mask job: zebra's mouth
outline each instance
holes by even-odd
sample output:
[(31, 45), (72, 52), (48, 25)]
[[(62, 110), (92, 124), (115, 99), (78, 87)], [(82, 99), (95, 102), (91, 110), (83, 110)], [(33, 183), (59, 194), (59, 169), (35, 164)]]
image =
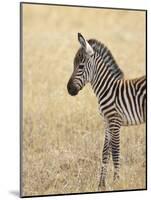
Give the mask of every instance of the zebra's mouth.
[(71, 84), (71, 83), (69, 80), (67, 87), (68, 93), (72, 96), (76, 96), (78, 94), (79, 90), (75, 85)]
[(77, 88), (73, 87), (74, 88), (70, 88), (69, 87), (68, 92), (71, 96), (75, 96), (79, 93), (78, 92)]

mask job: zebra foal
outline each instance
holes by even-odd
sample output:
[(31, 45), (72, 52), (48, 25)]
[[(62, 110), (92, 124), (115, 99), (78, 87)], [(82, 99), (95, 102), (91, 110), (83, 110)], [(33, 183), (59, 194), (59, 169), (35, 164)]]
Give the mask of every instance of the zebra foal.
[(109, 161), (110, 154), (112, 154), (112, 158), (114, 167), (114, 179), (115, 181), (119, 179), (120, 161), (120, 130), (121, 126), (137, 125), (145, 122), (146, 118), (146, 77), (144, 76), (139, 78), (127, 80), (124, 79), (124, 75), (119, 67), (116, 62), (108, 48), (104, 44), (94, 39), (87, 40), (78, 32), (78, 41), (80, 42), (81, 46), (77, 52), (74, 59), (74, 69), (72, 74), (68, 82), (67, 87), (69, 94), (73, 96), (77, 95), (80, 90), (89, 82), (98, 100), (99, 107), (99, 111), (101, 115), (104, 119), (105, 125), (105, 137), (103, 150), (102, 155), (102, 162), (99, 186), (100, 189), (105, 189), (106, 183), (107, 168)]

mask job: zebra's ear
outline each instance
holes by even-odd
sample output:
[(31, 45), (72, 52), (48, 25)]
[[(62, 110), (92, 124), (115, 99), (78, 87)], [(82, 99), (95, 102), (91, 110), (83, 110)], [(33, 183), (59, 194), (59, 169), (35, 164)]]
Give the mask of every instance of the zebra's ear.
[(84, 48), (87, 54), (91, 56), (92, 55), (94, 54), (94, 50), (93, 49), (87, 41), (88, 40), (84, 40), (86, 39), (80, 34), (82, 33), (78, 33), (78, 40), (83, 48)]

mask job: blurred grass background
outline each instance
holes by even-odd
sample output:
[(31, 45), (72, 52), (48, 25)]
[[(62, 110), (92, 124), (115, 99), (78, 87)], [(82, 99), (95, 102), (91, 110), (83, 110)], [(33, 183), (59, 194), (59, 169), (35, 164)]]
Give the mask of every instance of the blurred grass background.
[[(100, 40), (108, 46), (120, 67), (123, 71), (126, 78), (135, 78), (145, 74), (145, 13), (140, 11), (115, 10), (111, 9), (100, 9), (68, 7), (24, 4), (23, 7), (23, 148), (23, 169), (22, 173), (23, 189), (23, 195), (36, 195), (69, 193), (92, 192), (97, 191), (100, 173), (102, 151), (104, 139), (104, 128), (103, 119), (99, 116), (97, 100), (92, 91), (91, 87), (88, 85), (75, 97), (68, 96), (66, 86), (73, 69), (73, 60), (76, 52), (79, 46), (77, 39), (77, 32), (81, 32), (87, 39), (94, 38)], [(121, 179), (117, 185), (113, 185), (113, 166), (111, 161), (108, 171), (107, 184), (107, 190), (115, 190), (140, 189), (145, 187), (146, 178), (145, 176), (146, 162), (145, 125), (139, 125), (141, 126), (123, 127), (121, 131)]]

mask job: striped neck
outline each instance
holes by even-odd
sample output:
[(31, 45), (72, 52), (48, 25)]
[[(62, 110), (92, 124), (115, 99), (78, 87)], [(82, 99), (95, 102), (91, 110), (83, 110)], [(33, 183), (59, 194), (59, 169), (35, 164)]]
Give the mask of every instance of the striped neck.
[(97, 97), (101, 95), (106, 91), (110, 89), (113, 84), (114, 83), (121, 79), (123, 79), (123, 73), (117, 64), (111, 53), (105, 45), (97, 41), (97, 40), (92, 39), (88, 41), (94, 50), (93, 61), (93, 70), (91, 82), (92, 87)]

